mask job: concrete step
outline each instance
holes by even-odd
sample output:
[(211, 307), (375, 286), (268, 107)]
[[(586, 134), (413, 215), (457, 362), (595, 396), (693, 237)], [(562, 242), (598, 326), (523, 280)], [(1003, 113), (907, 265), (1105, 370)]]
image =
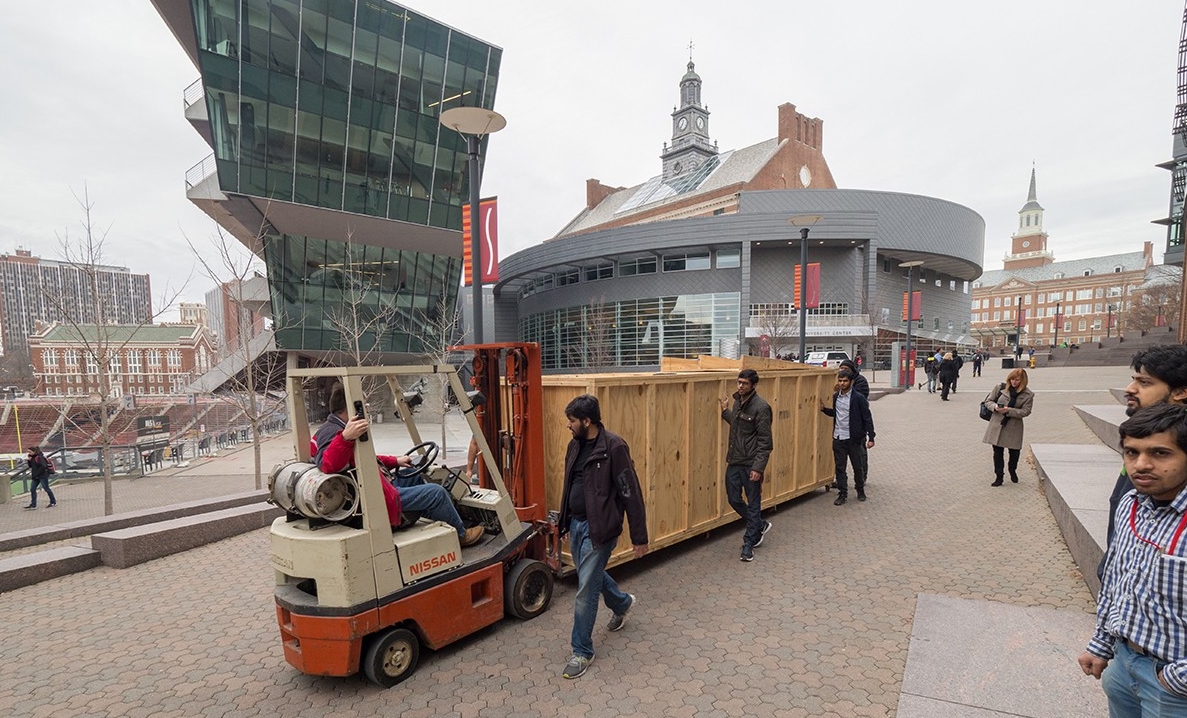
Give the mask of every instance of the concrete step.
[(35, 553), (0, 559), (0, 592), (6, 592), (51, 579), (91, 569), (101, 564), (99, 551), (76, 546), (66, 546)]
[(281, 508), (265, 502), (147, 524), (93, 535), (91, 539), (92, 548), (100, 553), (102, 564), (116, 568), (125, 568), (268, 526), (276, 518), (285, 514)]
[(1119, 439), (1118, 428), (1127, 418), (1124, 405), (1113, 405), (1095, 405), (1075, 406), (1074, 409), (1084, 422), (1100, 440), (1104, 446), (1119, 453)]
[(1087, 584), (1094, 594), (1099, 593), (1099, 582), (1096, 575), (1096, 569), (1103, 555), (1107, 533), (1109, 497), (1122, 465), (1118, 453), (1102, 445), (1064, 444), (1032, 444), (1030, 448), (1050, 506), (1068, 547)]

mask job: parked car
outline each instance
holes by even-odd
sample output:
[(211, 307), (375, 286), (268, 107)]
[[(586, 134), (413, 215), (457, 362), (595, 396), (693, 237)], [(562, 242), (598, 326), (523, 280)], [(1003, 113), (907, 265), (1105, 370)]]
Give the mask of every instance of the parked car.
[(809, 352), (804, 363), (810, 365), (821, 366), (825, 368), (838, 368), (841, 362), (850, 358), (846, 352), (840, 351), (828, 351), (826, 352)]

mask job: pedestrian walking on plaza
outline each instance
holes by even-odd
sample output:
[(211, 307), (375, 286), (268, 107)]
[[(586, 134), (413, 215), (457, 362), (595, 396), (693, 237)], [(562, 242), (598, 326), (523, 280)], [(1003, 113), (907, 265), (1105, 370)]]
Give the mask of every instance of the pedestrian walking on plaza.
[(958, 350), (954, 350), (951, 354), (955, 367), (955, 372), (953, 376), (951, 390), (954, 394), (956, 391), (959, 378), (959, 374), (964, 362), (963, 358), (960, 355)]
[(833, 449), (836, 471), (834, 484), (839, 494), (833, 505), (842, 505), (847, 502), (848, 480), (846, 469), (847, 460), (853, 468), (855, 490), (859, 501), (866, 501), (865, 484), (865, 466), (862, 460), (862, 448), (874, 448), (875, 431), (868, 400), (852, 389), (854, 376), (847, 370), (842, 370), (838, 376), (838, 388), (833, 397), (833, 406), (828, 408), (823, 399), (818, 399), (820, 412), (834, 418), (833, 439)]
[(1007, 381), (997, 386), (988, 394), (983, 403), (993, 412), (983, 438), (983, 443), (992, 444), (995, 479), (991, 486), (1003, 485), (1004, 461), (1004, 451), (1009, 450), (1008, 468), (1011, 482), (1018, 484), (1017, 467), (1023, 442), (1023, 419), (1032, 412), (1034, 393), (1027, 388), (1028, 378), (1025, 369), (1017, 368), (1008, 374)]
[(720, 399), (721, 417), (730, 427), (726, 460), (727, 464), (725, 477), (727, 498), (731, 506), (746, 522), (740, 559), (747, 562), (753, 561), (753, 549), (761, 545), (772, 524), (761, 517), (762, 485), (765, 471), (773, 445), (772, 434), (772, 411), (768, 403), (757, 395), (756, 388), (760, 378), (754, 369), (743, 369), (736, 378), (737, 391), (729, 398)]
[(939, 370), (939, 363), (934, 356), (928, 356), (924, 365), (924, 371), (927, 378), (927, 387), (929, 393), (935, 393)]
[[(1139, 409), (1164, 403), (1187, 404), (1187, 344), (1154, 345), (1135, 354), (1130, 365), (1133, 370), (1131, 383), (1125, 388), (1126, 414), (1132, 417)], [(1115, 517), (1121, 498), (1135, 487), (1123, 466), (1110, 497), (1106, 547), (1111, 544), (1115, 531)], [(1103, 573), (1103, 558), (1098, 571), (1098, 577)]]
[[(868, 400), (870, 391), (868, 380), (861, 374), (857, 365), (852, 360), (843, 360), (839, 366), (841, 371), (846, 370), (851, 372), (854, 376), (852, 387), (853, 391), (863, 396)], [(869, 476), (868, 467), (868, 453), (863, 441), (860, 446), (862, 473), (868, 483)]]
[(49, 500), (48, 508), (56, 507), (56, 498), (50, 487), (50, 480), (51, 472), (48, 458), (44, 455), (40, 446), (32, 446), (27, 449), (27, 461), (30, 471), (31, 480), (30, 489), (30, 504), (25, 507), (26, 510), (32, 510), (37, 508), (37, 486), (41, 485)]
[(1187, 716), (1187, 541), (1182, 540), (1187, 511), (1187, 407), (1165, 403), (1141, 409), (1119, 426), (1123, 461), (1136, 489), (1125, 494), (1117, 510), (1125, 525), (1107, 549), (1103, 577), (1098, 598), (1096, 630), (1077, 662), (1084, 674), (1101, 680), (1111, 718), (1144, 718), (1150, 716)]
[(948, 396), (957, 374), (957, 367), (950, 351), (943, 355), (943, 357), (938, 368), (938, 374), (941, 385), (941, 399), (944, 401), (949, 401)]
[(607, 625), (609, 632), (622, 630), (627, 615), (637, 601), (635, 595), (623, 593), (605, 568), (622, 532), (625, 512), (635, 558), (640, 558), (649, 551), (645, 507), (628, 445), (623, 439), (604, 428), (597, 398), (587, 394), (574, 398), (566, 407), (565, 412), (572, 437), (565, 456), (565, 473), (558, 524), (561, 535), (568, 533), (571, 553), (577, 572), (578, 582), (571, 639), (572, 654), (562, 671), (563, 678), (572, 679), (584, 674), (595, 657), (592, 635), (600, 597), (613, 614)]

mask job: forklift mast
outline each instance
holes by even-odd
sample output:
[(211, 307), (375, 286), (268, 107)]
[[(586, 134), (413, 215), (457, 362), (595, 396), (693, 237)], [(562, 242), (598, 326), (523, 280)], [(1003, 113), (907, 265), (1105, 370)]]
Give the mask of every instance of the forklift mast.
[[(484, 438), (489, 447), (521, 521), (547, 524), (544, 466), (543, 409), (539, 345), (529, 343), (501, 343), (456, 347), (462, 350), (473, 351), (473, 384), (487, 401), (476, 408), (476, 416)], [(480, 487), (491, 488), (487, 467), (479, 462)]]

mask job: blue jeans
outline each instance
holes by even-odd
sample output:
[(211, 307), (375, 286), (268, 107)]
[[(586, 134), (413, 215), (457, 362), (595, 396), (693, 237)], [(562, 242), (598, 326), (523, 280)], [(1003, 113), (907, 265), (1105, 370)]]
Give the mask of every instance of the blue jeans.
[(458, 531), (459, 537), (464, 537), (465, 527), (456, 509), (448, 492), (441, 485), (428, 483), (422, 485), (403, 487), (397, 486), (402, 512), (414, 512), (422, 515), (432, 521), (442, 521), (449, 524)]
[(728, 501), (731, 506), (746, 522), (746, 529), (743, 539), (743, 545), (752, 547), (761, 537), (763, 522), (761, 517), (762, 481), (754, 482), (750, 481), (750, 465), (729, 464), (725, 476)]
[(40, 484), (47, 495), (51, 505), (56, 504), (56, 499), (49, 485), (50, 481), (49, 476), (45, 476), (38, 479), (32, 479), (30, 485), (30, 506), (36, 507), (37, 503), (37, 487)]
[(1156, 673), (1163, 663), (1152, 657), (1138, 654), (1132, 651), (1123, 639), (1118, 639), (1115, 645), (1115, 654), (1102, 675), (1102, 687), (1108, 699), (1110, 718), (1155, 718), (1187, 715), (1187, 698), (1169, 693), (1158, 681)]
[(927, 374), (927, 388), (930, 393), (934, 393), (936, 389), (937, 377), (935, 374)]
[(592, 633), (597, 616), (599, 595), (613, 614), (620, 614), (629, 608), (631, 600), (604, 569), (617, 542), (611, 542), (595, 547), (590, 537), (587, 520), (573, 518), (570, 523), (569, 533), (571, 554), (577, 569), (578, 585), (574, 611), (574, 623), (571, 636), (571, 647), (574, 655), (590, 658), (594, 656)]

